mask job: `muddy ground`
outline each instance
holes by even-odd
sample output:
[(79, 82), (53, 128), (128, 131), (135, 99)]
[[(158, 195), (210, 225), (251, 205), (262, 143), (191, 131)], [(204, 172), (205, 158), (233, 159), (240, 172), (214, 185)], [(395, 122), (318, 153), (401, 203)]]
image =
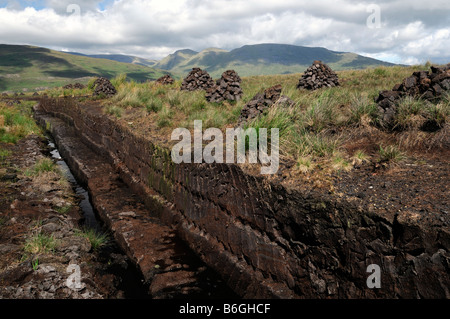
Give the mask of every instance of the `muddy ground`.
[[(83, 223), (83, 218), (78, 204), (81, 199), (76, 196), (70, 184), (55, 173), (44, 173), (34, 177), (30, 172), (38, 160), (49, 156), (46, 138), (31, 135), (15, 144), (2, 144), (1, 147), (10, 151), (10, 155), (2, 159), (0, 172), (0, 299), (93, 299), (122, 298), (126, 297), (122, 275), (132, 272), (126, 256), (120, 253), (112, 243), (98, 249), (93, 248), (90, 241), (79, 234)], [(46, 239), (51, 242), (48, 249), (44, 249)], [(138, 288), (133, 291), (139, 294)]]

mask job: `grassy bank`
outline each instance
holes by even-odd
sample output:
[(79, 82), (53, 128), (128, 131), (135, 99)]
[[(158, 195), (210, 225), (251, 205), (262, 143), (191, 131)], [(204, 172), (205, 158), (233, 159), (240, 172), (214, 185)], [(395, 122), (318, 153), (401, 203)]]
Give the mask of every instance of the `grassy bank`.
[(0, 101), (0, 142), (5, 143), (12, 143), (14, 144), (21, 139), (29, 135), (34, 134), (42, 135), (42, 133), (32, 117), (32, 106), (37, 102), (31, 101), (23, 101), (19, 104), (7, 105), (7, 101)]

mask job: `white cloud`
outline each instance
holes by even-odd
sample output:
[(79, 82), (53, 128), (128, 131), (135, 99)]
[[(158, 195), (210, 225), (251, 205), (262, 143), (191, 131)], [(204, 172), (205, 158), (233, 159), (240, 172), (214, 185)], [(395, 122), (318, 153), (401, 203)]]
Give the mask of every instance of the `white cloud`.
[(81, 12), (94, 11), (96, 10), (98, 5), (101, 1), (97, 0), (98, 1), (86, 0), (45, 0), (45, 3), (47, 7), (52, 9), (59, 14), (64, 14), (68, 13), (67, 9), (69, 5), (74, 4), (80, 7), (81, 11)]
[[(246, 44), (267, 43), (281, 43), (311, 46), (321, 46), (338, 51), (365, 52), (370, 55), (403, 63), (433, 59), (450, 62), (450, 0), (423, 1), (411, 0), (378, 1), (381, 11), (381, 29), (370, 29), (365, 25), (369, 14), (366, 9), (374, 0), (319, 0), (315, 1), (297, 0), (156, 0), (149, 1), (139, 0), (94, 1), (82, 0), (45, 0), (45, 9), (35, 9), (37, 1), (31, 1), (11, 2), (5, 8), (0, 8), (0, 43), (27, 44), (87, 53), (125, 53), (150, 58), (161, 58), (178, 49), (185, 48), (200, 50), (209, 47), (232, 49)], [(80, 6), (80, 16), (67, 12), (67, 6), (75, 2)]]

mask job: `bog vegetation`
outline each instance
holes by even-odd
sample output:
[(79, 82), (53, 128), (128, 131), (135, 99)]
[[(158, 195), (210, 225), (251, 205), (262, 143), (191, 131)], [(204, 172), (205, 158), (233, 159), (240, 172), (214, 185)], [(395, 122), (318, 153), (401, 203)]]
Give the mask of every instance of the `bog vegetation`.
[[(237, 102), (210, 103), (206, 101), (204, 91), (189, 92), (180, 90), (181, 79), (170, 85), (161, 85), (154, 82), (137, 83), (123, 74), (111, 80), (118, 93), (111, 98), (102, 100), (105, 112), (129, 124), (137, 131), (148, 132), (162, 140), (170, 140), (170, 135), (173, 129), (179, 127), (193, 129), (194, 120), (203, 120), (203, 129), (214, 127), (223, 129), (235, 126), (243, 106), (257, 94), (274, 85), (281, 84), (283, 88), (282, 94), (296, 102), (290, 107), (274, 105), (261, 116), (247, 123), (244, 128), (280, 128), (280, 153), (283, 159), (295, 162), (297, 170), (308, 173), (318, 167), (327, 167), (336, 170), (349, 170), (355, 165), (372, 160), (396, 162), (403, 160), (407, 151), (414, 147), (439, 147), (448, 133), (450, 110), (450, 93), (445, 94), (443, 99), (435, 103), (407, 97), (399, 102), (395, 128), (387, 132), (379, 126), (379, 115), (375, 99), (381, 90), (388, 90), (416, 71), (429, 70), (430, 64), (412, 67), (380, 67), (362, 70), (337, 71), (342, 86), (311, 91), (296, 89), (300, 74), (243, 77), (241, 85), (244, 94), (241, 100)], [(62, 89), (61, 88), (48, 91), (49, 96), (91, 96), (93, 79), (84, 90)], [(348, 147), (360, 138), (369, 138), (376, 139), (377, 149)], [(432, 132), (423, 132), (419, 129), (427, 122), (434, 122), (436, 129)]]
[(41, 134), (41, 130), (40, 130), (32, 117), (32, 106), (36, 102), (22, 102), (19, 104), (10, 105), (8, 106), (5, 101), (0, 101), (0, 142), (7, 143), (15, 143), (22, 138), (32, 134)]

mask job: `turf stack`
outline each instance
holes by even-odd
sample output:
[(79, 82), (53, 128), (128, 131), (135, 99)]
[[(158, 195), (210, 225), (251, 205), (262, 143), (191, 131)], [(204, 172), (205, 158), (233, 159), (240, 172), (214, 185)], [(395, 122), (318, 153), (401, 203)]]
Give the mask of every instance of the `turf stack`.
[(339, 80), (337, 74), (327, 65), (321, 62), (316, 60), (305, 72), (299, 81), (297, 88), (300, 89), (314, 90), (319, 89), (325, 87), (332, 87), (339, 86)]
[(239, 101), (243, 94), (243, 92), (240, 85), (242, 81), (238, 74), (233, 70), (228, 70), (223, 73), (221, 78), (217, 81), (215, 86), (207, 90), (206, 97), (207, 101), (212, 102), (221, 102), (225, 100), (234, 101)]

